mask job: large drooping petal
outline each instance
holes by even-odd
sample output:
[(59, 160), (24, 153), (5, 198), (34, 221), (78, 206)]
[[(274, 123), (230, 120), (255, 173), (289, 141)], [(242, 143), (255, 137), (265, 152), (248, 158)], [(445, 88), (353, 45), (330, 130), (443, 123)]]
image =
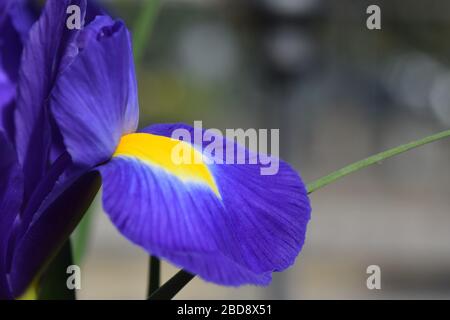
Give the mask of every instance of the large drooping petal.
[(98, 17), (92, 23), (93, 27), (84, 31), (79, 37), (80, 51), (75, 59), (59, 78), (51, 96), (51, 109), (64, 140), (65, 145), (75, 164), (87, 167), (91, 167), (108, 160), (113, 153), (123, 134), (133, 132), (137, 129), (138, 116), (137, 88), (129, 33), (122, 21), (114, 21), (105, 17)]
[(48, 0), (39, 19), (32, 27), (29, 34), (29, 39), (24, 47), (19, 74), (17, 107), (15, 115), (16, 135), (16, 145), (19, 161), (27, 178), (25, 189), (25, 196), (28, 197), (44, 175), (49, 165), (49, 159), (52, 142), (52, 123), (48, 108), (48, 101), (49, 95), (61, 70), (68, 61), (65, 57), (70, 44), (79, 31), (66, 28), (67, 9), (68, 5), (79, 5), (84, 16), (86, 4), (86, 0)]
[(20, 168), (17, 163), (15, 152), (11, 145), (2, 132), (0, 132), (0, 215), (0, 300), (12, 298), (6, 272), (8, 256), (8, 241), (13, 228), (14, 222), (18, 215), (22, 201), (23, 189), (23, 177)]
[[(265, 285), (271, 281), (271, 272), (283, 270), (292, 264), (302, 247), (311, 210), (305, 187), (297, 173), (287, 164), (280, 160), (278, 173), (274, 175), (261, 175), (261, 163), (249, 164), (251, 157), (259, 156), (221, 138), (225, 149), (243, 150), (248, 164), (213, 164), (193, 159), (201, 159), (201, 150), (208, 145), (193, 146), (194, 131), (191, 127), (180, 125), (159, 125), (147, 128), (145, 132), (124, 136), (111, 161), (99, 167), (103, 180), (103, 206), (111, 220), (124, 236), (148, 251), (215, 283), (230, 285), (252, 284)], [(193, 161), (179, 162), (173, 158), (173, 153), (180, 145)], [(173, 130), (185, 128), (191, 135), (182, 142), (170, 138)]]

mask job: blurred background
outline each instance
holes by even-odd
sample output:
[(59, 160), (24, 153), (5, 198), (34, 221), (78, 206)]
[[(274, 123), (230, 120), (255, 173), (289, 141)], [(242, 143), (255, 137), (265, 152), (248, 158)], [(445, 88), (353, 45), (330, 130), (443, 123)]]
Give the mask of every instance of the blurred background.
[[(299, 170), (307, 183), (343, 166), (372, 154), (450, 127), (450, 2), (445, 0), (389, 0), (385, 1), (341, 0), (168, 0), (162, 2), (138, 73), (140, 92), (141, 124), (202, 120), (205, 127), (224, 128), (280, 128), (281, 156)], [(351, 176), (312, 195), (313, 211), (305, 246), (295, 265), (284, 273), (275, 275), (272, 284), (266, 288), (250, 287), (226, 288), (195, 279), (176, 297), (192, 299), (359, 299), (450, 298), (450, 144), (448, 139), (400, 156)], [(82, 289), (78, 296), (83, 299), (143, 299), (146, 291), (148, 256), (120, 236), (96, 202), (92, 214), (91, 234), (82, 266)], [(146, 1), (103, 1), (111, 14), (123, 18), (131, 29)], [(368, 30), (366, 9), (372, 3), (381, 7), (382, 30)], [(381, 290), (368, 290), (366, 269), (370, 264), (381, 267)], [(163, 281), (178, 270), (163, 263)]]

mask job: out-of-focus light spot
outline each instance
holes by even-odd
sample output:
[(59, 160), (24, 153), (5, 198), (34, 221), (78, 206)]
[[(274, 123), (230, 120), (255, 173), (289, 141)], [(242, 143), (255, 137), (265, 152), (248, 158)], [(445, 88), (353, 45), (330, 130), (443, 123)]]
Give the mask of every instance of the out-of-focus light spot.
[(302, 67), (309, 65), (314, 55), (314, 46), (312, 40), (304, 33), (297, 29), (288, 27), (282, 27), (276, 29), (270, 33), (266, 41), (269, 58), (279, 72), (280, 71), (287, 73), (298, 73)]
[(393, 96), (402, 104), (416, 112), (421, 113), (426, 111), (430, 106), (429, 101), (429, 97), (432, 84), (437, 75), (441, 73), (443, 69), (441, 66), (425, 54), (418, 53), (401, 55), (390, 61), (387, 68), (387, 77), (388, 87)]
[(315, 9), (318, 5), (320, 1), (316, 0), (262, 0), (263, 4), (270, 10), (275, 12), (281, 15), (295, 15), (300, 14), (309, 13)]
[(198, 24), (184, 30), (181, 34), (177, 52), (179, 62), (181, 66), (187, 74), (196, 78), (202, 81), (223, 81), (229, 78), (235, 71), (237, 67), (238, 51), (233, 35), (225, 26), (214, 24)]
[(433, 83), (432, 88), (430, 94), (430, 101), (432, 109), (439, 120), (445, 124), (450, 126), (450, 73), (446, 73), (438, 77)]

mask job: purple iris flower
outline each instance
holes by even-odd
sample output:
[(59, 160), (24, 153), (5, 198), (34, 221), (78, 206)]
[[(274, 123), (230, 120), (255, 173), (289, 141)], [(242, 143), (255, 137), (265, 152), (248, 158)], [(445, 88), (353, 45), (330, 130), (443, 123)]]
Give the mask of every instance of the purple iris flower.
[[(87, 20), (82, 30), (67, 30), (66, 25), (66, 7), (76, 4), (86, 16), (86, 0), (48, 0), (39, 20), (32, 26), (24, 46), (17, 84), (14, 140), (10, 140), (0, 133), (0, 298), (13, 298), (21, 295), (72, 231), (101, 181), (103, 188), (103, 207), (116, 228), (128, 239), (151, 253), (214, 283), (237, 286), (245, 284), (268, 285), (274, 271), (281, 271), (293, 264), (303, 245), (311, 209), (306, 189), (299, 175), (286, 163), (281, 161), (278, 173), (274, 175), (260, 175), (262, 164), (212, 164), (204, 162), (176, 165), (171, 158), (171, 151), (180, 141), (171, 138), (175, 129), (186, 129), (195, 136), (194, 128), (181, 124), (161, 124), (149, 126), (137, 132), (139, 108), (130, 34), (122, 21), (114, 20), (106, 15), (98, 15), (91, 21)], [(193, 154), (201, 153), (206, 145), (195, 145), (192, 139), (181, 142)], [(223, 155), (230, 146), (237, 152), (241, 147), (225, 141)], [(260, 155), (244, 150), (246, 160)]]

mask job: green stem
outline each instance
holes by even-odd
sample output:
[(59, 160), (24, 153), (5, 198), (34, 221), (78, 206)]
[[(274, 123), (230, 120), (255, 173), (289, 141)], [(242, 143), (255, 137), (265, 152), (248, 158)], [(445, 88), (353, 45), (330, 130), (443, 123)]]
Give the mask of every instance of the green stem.
[(68, 276), (66, 272), (68, 266), (73, 265), (73, 259), (71, 242), (69, 238), (65, 243), (41, 277), (38, 293), (38, 300), (76, 300), (76, 295), (75, 290), (68, 289), (66, 282)]
[(315, 181), (307, 185), (308, 194), (309, 194), (325, 186), (334, 182), (339, 179), (352, 173), (382, 161), (410, 150), (424, 145), (433, 142), (446, 138), (450, 137), (450, 129), (427, 137), (422, 139), (418, 140), (393, 148), (352, 164), (334, 172)]
[(136, 68), (137, 70), (142, 59), (147, 42), (150, 35), (153, 29), (156, 20), (157, 14), (161, 5), (162, 0), (147, 0), (147, 3), (145, 5), (136, 21), (133, 31), (133, 46), (135, 61)]
[(94, 212), (96, 208), (96, 204), (95, 199), (94, 201), (86, 213), (73, 233), (71, 237), (72, 241), (72, 247), (75, 265), (81, 265), (82, 262), (86, 253), (91, 232), (92, 222), (94, 216)]

